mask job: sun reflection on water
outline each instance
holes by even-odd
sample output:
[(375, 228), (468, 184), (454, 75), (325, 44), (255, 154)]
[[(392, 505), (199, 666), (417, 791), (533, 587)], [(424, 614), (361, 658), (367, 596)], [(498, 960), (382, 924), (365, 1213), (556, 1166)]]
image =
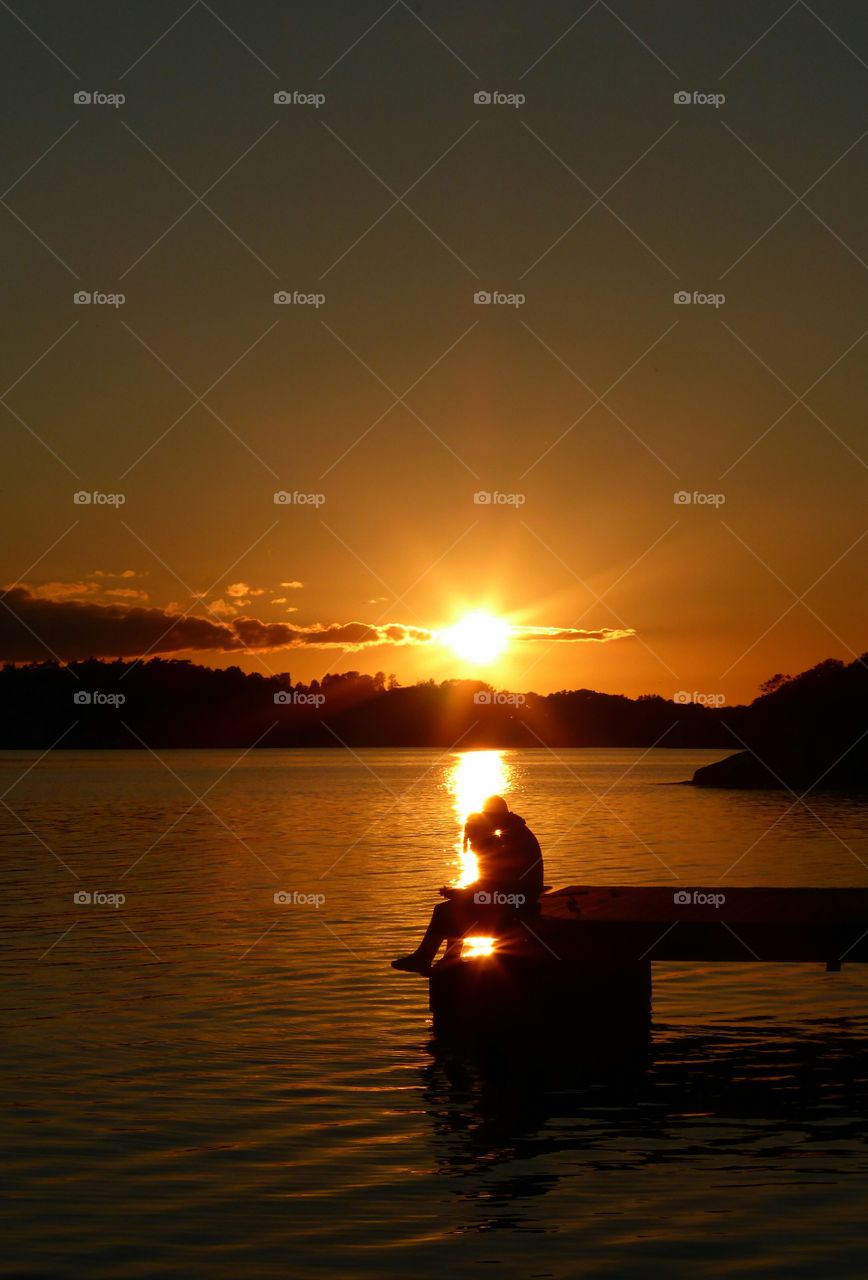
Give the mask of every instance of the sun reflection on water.
[(495, 938), (482, 936), (465, 936), (462, 943), (461, 959), (475, 959), (492, 955), (495, 947)]
[(505, 760), (503, 752), (496, 750), (482, 750), (457, 754), (451, 769), (448, 785), (453, 798), (453, 806), (458, 824), (455, 846), (458, 868), (455, 883), (460, 887), (473, 883), (478, 875), (476, 855), (469, 849), (465, 850), (463, 846), (464, 825), (470, 813), (478, 812), (487, 796), (496, 794), (505, 795), (510, 785), (511, 769)]

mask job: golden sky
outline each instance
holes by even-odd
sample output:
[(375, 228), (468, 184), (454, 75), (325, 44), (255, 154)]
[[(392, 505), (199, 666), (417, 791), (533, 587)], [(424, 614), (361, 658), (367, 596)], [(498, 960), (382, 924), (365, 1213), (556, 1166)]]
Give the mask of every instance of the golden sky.
[[(767, 676), (865, 650), (866, 482), (866, 17), (861, 6), (797, 6), (775, 26), (768, 6), (596, 5), (457, 4), (418, 7), (223, 5), (220, 21), (199, 5), (181, 19), (165, 5), (131, 23), (117, 6), (45, 6), (31, 31), (9, 14), (1, 18), (15, 73), (3, 83), (7, 337), (0, 352), (4, 439), (2, 580), (1, 658), (168, 653), (311, 679), (329, 669), (395, 672), (402, 681), (475, 674), (512, 689), (586, 687), (631, 694), (698, 690), (746, 701)], [(463, 661), (439, 634), (478, 609), (519, 628), (493, 663)]]

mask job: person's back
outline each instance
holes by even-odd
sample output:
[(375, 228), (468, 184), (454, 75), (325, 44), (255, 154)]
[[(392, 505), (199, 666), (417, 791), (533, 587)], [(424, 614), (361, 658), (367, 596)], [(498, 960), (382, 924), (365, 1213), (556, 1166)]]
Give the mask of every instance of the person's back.
[(505, 887), (523, 894), (528, 901), (535, 901), (542, 892), (544, 885), (542, 854), (538, 840), (521, 816), (512, 811), (498, 819), (499, 841), (496, 862), (496, 868), (492, 868), (496, 879)]

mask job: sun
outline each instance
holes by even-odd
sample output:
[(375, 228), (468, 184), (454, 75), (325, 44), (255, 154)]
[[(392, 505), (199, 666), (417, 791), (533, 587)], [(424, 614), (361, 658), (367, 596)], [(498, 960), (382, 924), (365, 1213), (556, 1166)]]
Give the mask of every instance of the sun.
[(466, 615), (442, 635), (443, 642), (450, 647), (456, 655), (471, 663), (482, 665), (492, 662), (503, 652), (507, 645), (510, 634), (510, 627), (506, 622), (483, 611), (476, 611)]

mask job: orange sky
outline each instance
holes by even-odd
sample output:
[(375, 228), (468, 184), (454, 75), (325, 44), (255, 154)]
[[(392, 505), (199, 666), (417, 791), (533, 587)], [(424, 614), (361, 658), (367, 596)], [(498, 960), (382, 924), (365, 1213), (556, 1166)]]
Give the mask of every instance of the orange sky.
[[(97, 634), (109, 634), (126, 608), (202, 617), (218, 632), (243, 617), (294, 628), (316, 642), (273, 649), (263, 626), (252, 653), (220, 650), (213, 636), (186, 656), (313, 678), (329, 668), (395, 672), (402, 681), (476, 673), (513, 689), (585, 687), (623, 693), (700, 691), (749, 700), (767, 676), (868, 649), (863, 588), (866, 565), (866, 226), (863, 12), (822, 10), (838, 38), (799, 6), (771, 31), (751, 5), (723, 12), (624, 10), (625, 26), (599, 6), (573, 29), (574, 5), (439, 5), (428, 29), (400, 6), (352, 47), (369, 23), (347, 6), (300, 16), (267, 2), (234, 33), (197, 8), (147, 54), (157, 35), (102, 16), (56, 17), (48, 51), (10, 18), (18, 78), (4, 86), (16, 122), (6, 147), (6, 302), (14, 321), (0, 354), (5, 455), (0, 580), (27, 588), (8, 602), (0, 637), (45, 656), (43, 626), (70, 647), (85, 603)], [(636, 633), (607, 640), (520, 640), (489, 668), (470, 667), (437, 643), (323, 649), (317, 628), (356, 623), (437, 631), (479, 607), (526, 627)], [(277, 89), (325, 93), (321, 106), (274, 104)], [(82, 88), (126, 95), (121, 107), (72, 102)], [(520, 106), (475, 103), (476, 92), (523, 93)], [(124, 295), (122, 304), (75, 305), (76, 291)], [(676, 92), (724, 94), (724, 104), (675, 103)], [(76, 491), (123, 496), (123, 504), (73, 502)], [(512, 302), (476, 303), (477, 292), (499, 292)], [(274, 503), (275, 491), (319, 499)]]

